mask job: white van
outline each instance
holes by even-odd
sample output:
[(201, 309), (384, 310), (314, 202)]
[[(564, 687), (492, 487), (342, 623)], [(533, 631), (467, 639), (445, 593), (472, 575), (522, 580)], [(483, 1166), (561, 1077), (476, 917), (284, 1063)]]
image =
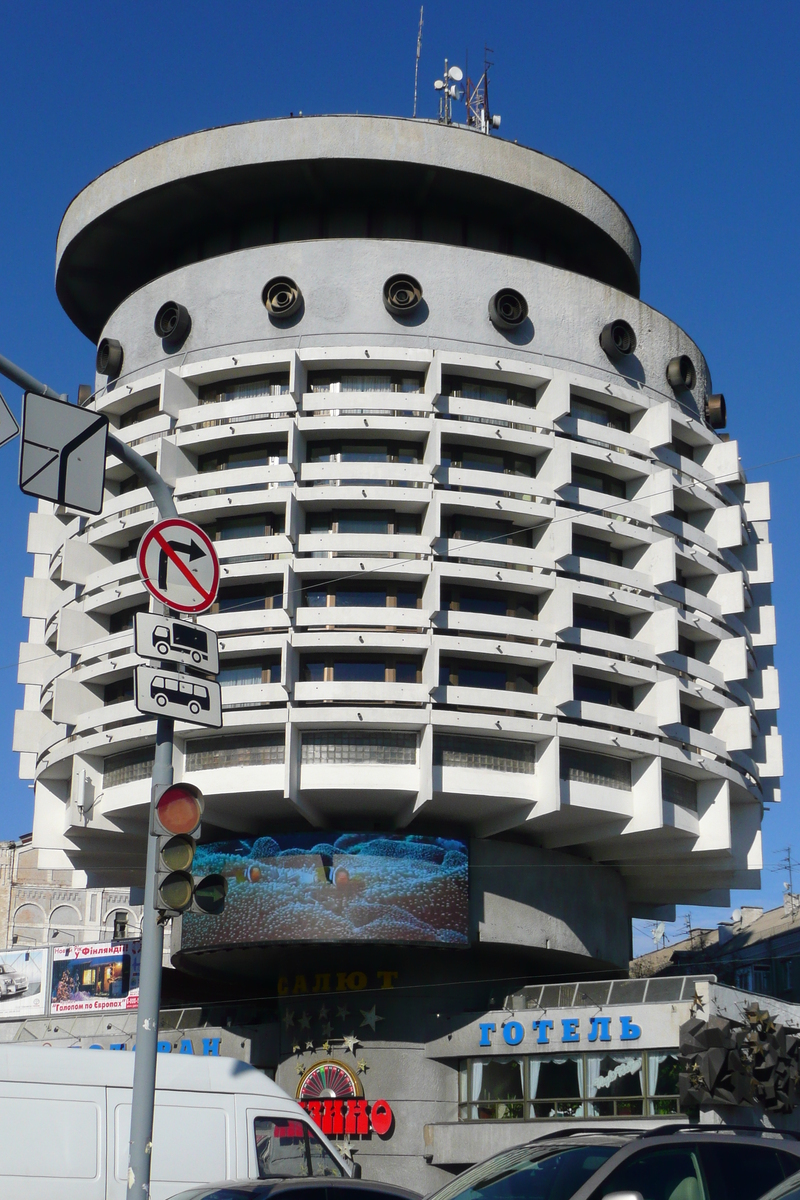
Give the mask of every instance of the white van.
[[(131, 1096), (135, 1055), (124, 1052), (0, 1044), (0, 1195), (3, 1200), (125, 1200), (127, 1184)], [(162, 1054), (158, 1056), (151, 1185), (151, 1200), (164, 1200), (193, 1185), (231, 1179), (308, 1175), (347, 1177), (353, 1173), (299, 1105), (264, 1074), (237, 1059)]]

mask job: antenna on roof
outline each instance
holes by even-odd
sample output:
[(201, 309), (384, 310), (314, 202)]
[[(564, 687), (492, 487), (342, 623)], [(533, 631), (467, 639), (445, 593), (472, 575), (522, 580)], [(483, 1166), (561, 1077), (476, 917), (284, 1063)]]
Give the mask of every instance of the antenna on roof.
[(418, 84), (418, 75), (421, 50), (423, 23), (423, 6), (420, 7), (420, 16), (416, 49), (415, 74), (414, 93), (413, 118), (416, 118), (417, 112)]
[(657, 923), (659, 924), (654, 925), (650, 932), (656, 948), (657, 948), (659, 942), (665, 935), (665, 924), (662, 922)]
[(491, 48), (485, 45), (484, 72), (476, 84), (467, 77), (465, 97), (467, 113), (466, 125), (481, 133), (488, 135), (494, 130), (499, 129), (501, 122), (500, 115), (491, 116), (489, 108), (488, 88), (489, 84), (489, 70), (493, 63), (487, 56), (493, 52)]
[(452, 121), (452, 101), (461, 99), (463, 95), (457, 86), (463, 78), (463, 71), (457, 66), (448, 67), (448, 59), (445, 59), (443, 78), (435, 80), (434, 87), (440, 94), (439, 99), (439, 113), (438, 118), (439, 122), (449, 125)]

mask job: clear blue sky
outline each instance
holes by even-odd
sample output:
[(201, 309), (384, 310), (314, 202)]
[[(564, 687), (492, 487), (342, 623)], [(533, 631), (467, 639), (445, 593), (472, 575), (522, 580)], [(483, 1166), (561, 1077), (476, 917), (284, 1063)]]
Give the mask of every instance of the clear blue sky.
[[(637, 3), (426, 0), (418, 115), (435, 116), (434, 81), (444, 60), (477, 67), (486, 42), (493, 48), (492, 101), (502, 118), (502, 134), (572, 164), (606, 188), (629, 213), (643, 242), (642, 298), (684, 326), (707, 355), (716, 388), (727, 395), (730, 431), (753, 478), (771, 480), (785, 773), (782, 806), (768, 813), (764, 824), (765, 862), (774, 864), (779, 848), (800, 840), (796, 799), (800, 752), (799, 633), (795, 617), (800, 553), (796, 461), (762, 466), (800, 451), (800, 410), (798, 406), (798, 127), (800, 6), (795, 3)], [(411, 116), (418, 0), (190, 3), (43, 3), (4, 5), (0, 27), (0, 351), (74, 398), (77, 384), (93, 377), (94, 348), (72, 327), (57, 303), (53, 287), (54, 247), (60, 217), (73, 195), (106, 167), (154, 143), (207, 126), (296, 113), (365, 112)], [(20, 616), (28, 503), (16, 488), (16, 446), (0, 449), (1, 538), (4, 583), (0, 627), (0, 837), (13, 837), (31, 828), (32, 798), (11, 749), (13, 713), (22, 696), (14, 668), (25, 624)], [(763, 894), (741, 893), (734, 902), (776, 904), (783, 875), (765, 870)], [(0, 381), (0, 388), (19, 415), (20, 394)], [(717, 919), (711, 910), (694, 910), (694, 923)]]

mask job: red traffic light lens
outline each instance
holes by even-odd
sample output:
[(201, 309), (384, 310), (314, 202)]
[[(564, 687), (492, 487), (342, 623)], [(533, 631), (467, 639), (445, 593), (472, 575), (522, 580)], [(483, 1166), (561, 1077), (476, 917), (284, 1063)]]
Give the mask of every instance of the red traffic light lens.
[(203, 809), (201, 797), (197, 790), (187, 785), (178, 784), (168, 788), (162, 795), (157, 804), (157, 817), (163, 829), (172, 834), (190, 835), (200, 823)]

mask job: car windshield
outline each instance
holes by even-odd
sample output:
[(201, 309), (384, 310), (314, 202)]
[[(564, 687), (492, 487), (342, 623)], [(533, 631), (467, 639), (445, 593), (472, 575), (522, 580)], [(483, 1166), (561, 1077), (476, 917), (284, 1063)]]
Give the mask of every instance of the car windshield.
[(568, 1200), (619, 1148), (619, 1143), (600, 1144), (560, 1146), (556, 1144), (516, 1147), (470, 1169), (432, 1196), (430, 1200), (537, 1200)]

